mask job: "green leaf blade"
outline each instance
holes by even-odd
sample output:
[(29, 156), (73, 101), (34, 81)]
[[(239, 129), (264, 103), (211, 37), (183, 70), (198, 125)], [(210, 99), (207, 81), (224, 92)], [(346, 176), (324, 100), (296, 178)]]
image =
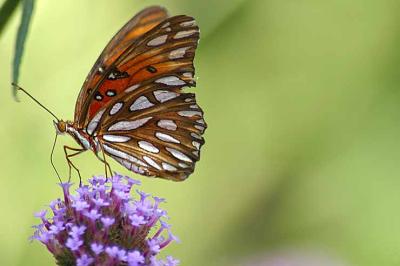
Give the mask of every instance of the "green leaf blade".
[[(29, 27), (31, 20), (34, 7), (34, 0), (25, 0), (21, 3), (23, 4), (23, 9), (20, 26), (19, 25), (15, 46), (15, 50), (13, 64), (13, 68), (12, 79), (13, 83), (18, 84), (20, 69), (24, 48), (26, 40)], [(13, 94), (16, 99), (16, 93), (17, 91), (14, 86)]]

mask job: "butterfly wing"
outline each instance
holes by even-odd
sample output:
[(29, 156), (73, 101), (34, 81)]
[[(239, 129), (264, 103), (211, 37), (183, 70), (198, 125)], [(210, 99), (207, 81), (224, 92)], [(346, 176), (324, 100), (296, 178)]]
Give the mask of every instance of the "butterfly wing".
[(104, 118), (98, 131), (97, 139), (102, 144), (104, 151), (130, 170), (144, 175), (161, 177), (178, 181), (186, 179), (193, 171), (195, 164), (200, 159), (200, 148), (204, 143), (202, 135), (206, 127), (203, 117), (203, 112), (197, 104), (193, 93), (181, 93), (179, 86), (165, 87), (160, 86), (153, 80), (149, 80), (139, 87), (137, 93), (124, 98), (105, 109)]
[(89, 134), (96, 138), (107, 154), (111, 156), (127, 168), (143, 175), (156, 176), (174, 180), (184, 180), (194, 169), (195, 164), (199, 159), (199, 150), (204, 141), (201, 135), (206, 127), (203, 117), (203, 113), (196, 103), (194, 94), (182, 92), (182, 86), (195, 86), (193, 60), (199, 37), (199, 30), (193, 18), (186, 16), (176, 16), (165, 20), (134, 41), (110, 66), (91, 90), (91, 98), (84, 112), (85, 118), (81, 120), (82, 126)]
[(76, 102), (74, 122), (79, 126), (82, 126), (85, 121), (86, 117), (85, 111), (90, 104), (92, 99), (91, 96), (91, 92), (93, 92), (93, 88), (98, 84), (101, 78), (115, 61), (134, 41), (157, 25), (168, 17), (168, 13), (163, 7), (153, 6), (154, 7), (149, 7), (140, 12), (127, 22), (111, 40), (104, 49), (89, 73), (83, 85)]

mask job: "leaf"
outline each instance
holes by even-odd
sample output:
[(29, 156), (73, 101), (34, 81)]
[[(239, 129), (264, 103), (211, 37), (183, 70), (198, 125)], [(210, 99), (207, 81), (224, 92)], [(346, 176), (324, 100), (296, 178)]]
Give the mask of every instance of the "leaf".
[[(13, 72), (12, 77), (13, 83), (18, 84), (19, 75), (21, 62), (23, 54), (24, 48), (25, 43), (29, 27), (34, 6), (34, 0), (23, 0), (22, 5), (23, 3), (23, 9), (20, 26), (17, 33), (17, 37), (15, 45), (15, 50), (13, 64)], [(14, 85), (13, 92), (14, 97), (17, 101), (16, 94), (17, 91)]]
[(17, 7), (20, 2), (20, 0), (6, 0), (0, 9), (0, 37), (7, 23), (10, 19)]

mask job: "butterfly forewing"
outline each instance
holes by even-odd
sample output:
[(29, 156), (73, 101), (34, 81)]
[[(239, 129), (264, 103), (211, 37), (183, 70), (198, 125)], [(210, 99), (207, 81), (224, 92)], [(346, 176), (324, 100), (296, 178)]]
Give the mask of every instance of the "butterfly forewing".
[(82, 126), (91, 136), (97, 139), (105, 152), (127, 168), (133, 171), (144, 175), (161, 177), (173, 180), (183, 180), (193, 172), (195, 164), (200, 158), (200, 148), (204, 143), (202, 135), (206, 127), (203, 117), (203, 112), (196, 102), (194, 94), (182, 92), (182, 86), (195, 86), (193, 60), (199, 37), (199, 30), (193, 18), (186, 16), (176, 16), (162, 21), (156, 26), (134, 40), (109, 66), (107, 71), (94, 74), (100, 77), (95, 83), (87, 81), (91, 86), (88, 90), (91, 98), (80, 104), (87, 104), (80, 109), (84, 111), (85, 116), (81, 115)]
[(79, 127), (83, 127), (84, 122), (87, 117), (87, 109), (93, 97), (93, 89), (102, 79), (104, 75), (115, 62), (115, 61), (134, 41), (157, 25), (168, 17), (167, 9), (157, 6), (147, 8), (140, 12), (127, 22), (115, 36), (111, 40), (104, 49), (89, 73), (82, 87), (76, 103), (74, 121)]

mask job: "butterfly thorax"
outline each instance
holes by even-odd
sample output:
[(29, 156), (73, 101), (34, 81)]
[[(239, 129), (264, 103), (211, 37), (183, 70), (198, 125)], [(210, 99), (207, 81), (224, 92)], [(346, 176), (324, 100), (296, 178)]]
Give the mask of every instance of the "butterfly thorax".
[(92, 137), (82, 129), (79, 129), (73, 122), (60, 120), (61, 121), (54, 122), (56, 128), (57, 134), (64, 134), (66, 133), (73, 137), (78, 144), (83, 148), (87, 150), (93, 150), (96, 154), (98, 151), (98, 144), (94, 141)]

